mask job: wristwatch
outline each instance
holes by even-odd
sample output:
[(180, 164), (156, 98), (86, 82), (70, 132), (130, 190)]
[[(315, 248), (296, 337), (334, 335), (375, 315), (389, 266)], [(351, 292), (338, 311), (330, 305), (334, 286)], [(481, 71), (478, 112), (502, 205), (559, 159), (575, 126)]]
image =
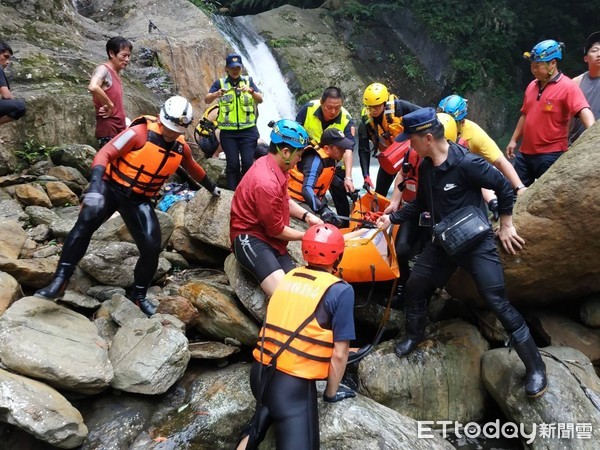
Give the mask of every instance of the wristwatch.
[(514, 188), (514, 192), (517, 193), (522, 189), (524, 189), (527, 187), (523, 184), (520, 185)]

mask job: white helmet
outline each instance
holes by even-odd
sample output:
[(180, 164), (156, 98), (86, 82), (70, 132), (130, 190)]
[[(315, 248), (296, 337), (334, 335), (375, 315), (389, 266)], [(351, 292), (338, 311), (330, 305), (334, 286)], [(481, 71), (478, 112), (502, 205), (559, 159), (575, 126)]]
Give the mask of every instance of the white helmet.
[(193, 109), (191, 103), (185, 98), (181, 96), (173, 96), (168, 99), (161, 108), (160, 113), (160, 122), (169, 129), (183, 134), (188, 126), (193, 122)]

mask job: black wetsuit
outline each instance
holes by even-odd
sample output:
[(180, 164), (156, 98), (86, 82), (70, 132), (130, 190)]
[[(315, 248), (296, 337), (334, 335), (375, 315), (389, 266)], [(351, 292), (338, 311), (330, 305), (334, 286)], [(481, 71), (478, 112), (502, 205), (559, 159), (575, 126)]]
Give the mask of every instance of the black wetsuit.
[[(453, 211), (468, 205), (477, 206), (487, 215), (480, 188), (494, 189), (498, 198), (500, 214), (512, 214), (514, 195), (509, 183), (503, 175), (481, 157), (454, 143), (450, 143), (447, 160), (438, 167), (433, 167), (432, 160), (426, 157), (419, 169), (419, 183), (417, 193), (417, 198), (390, 216), (392, 223), (415, 222), (421, 213), (430, 210), (427, 191), (431, 182), (436, 223)], [(406, 286), (406, 312), (418, 316), (424, 316), (427, 300), (438, 287), (443, 287), (459, 266), (466, 270), (473, 278), (481, 296), (499, 319), (506, 330), (511, 333), (515, 331), (525, 324), (522, 315), (507, 301), (502, 267), (492, 231), (488, 235), (471, 248), (453, 257), (449, 256), (441, 247), (428, 240), (413, 269)]]

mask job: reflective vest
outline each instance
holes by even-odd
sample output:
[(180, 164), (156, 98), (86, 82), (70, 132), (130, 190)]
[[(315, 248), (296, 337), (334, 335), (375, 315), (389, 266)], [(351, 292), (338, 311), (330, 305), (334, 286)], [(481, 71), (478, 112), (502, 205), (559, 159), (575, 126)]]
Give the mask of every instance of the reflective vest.
[(241, 92), (235, 89), (246, 86), (250, 86), (250, 77), (246, 76), (241, 76), (238, 83), (235, 87), (229, 82), (227, 77), (219, 79), (220, 87), (226, 90), (225, 94), (219, 98), (219, 112), (217, 118), (218, 125), (221, 130), (238, 130), (250, 128), (256, 126), (256, 106), (254, 100), (249, 92)]
[(178, 168), (183, 158), (185, 140), (182, 134), (176, 141), (166, 142), (160, 132), (160, 127), (155, 116), (142, 116), (132, 122), (131, 127), (141, 124), (146, 124), (147, 130), (147, 141), (141, 148), (135, 149), (124, 155), (117, 158), (108, 165), (106, 173), (112, 181), (127, 188), (134, 193), (150, 197), (158, 195), (160, 189), (166, 181)]
[[(306, 117), (304, 123), (302, 124), (312, 140), (317, 144), (319, 143), (324, 130), (322, 120), (314, 114), (321, 105), (319, 100), (312, 100), (310, 103), (306, 113)], [(331, 124), (326, 128), (334, 128), (339, 129), (343, 134), (348, 124), (351, 120), (351, 116), (346, 109), (342, 107), (340, 114), (340, 121)]]
[[(322, 149), (318, 147), (317, 153), (323, 162), (324, 167), (316, 182), (313, 191), (320, 201), (325, 195), (330, 186), (335, 174), (335, 168), (337, 161), (332, 158)], [(291, 197), (299, 201), (304, 202), (305, 200), (302, 194), (302, 190), (304, 179), (304, 173), (298, 169), (297, 163), (293, 168), (289, 170), (288, 192)]]
[[(343, 281), (329, 273), (301, 267), (292, 270), (282, 279), (270, 300), (268, 305), (265, 325), (261, 330), (253, 355), (256, 360), (266, 365), (270, 364), (272, 358), (285, 344), (290, 336), (308, 319), (309, 322), (279, 355), (275, 363), (277, 369), (287, 374), (305, 379), (325, 379), (328, 375), (329, 366), (333, 351), (333, 332), (321, 327), (313, 315), (321, 302), (326, 291), (334, 284)], [(264, 349), (262, 346), (264, 332)]]
[(382, 117), (381, 124), (376, 123), (366, 107), (361, 111), (362, 120), (366, 126), (370, 138), (373, 143), (375, 152), (385, 150), (394, 140), (394, 138), (403, 132), (402, 119), (395, 114), (395, 95), (390, 95), (385, 105), (385, 109)]

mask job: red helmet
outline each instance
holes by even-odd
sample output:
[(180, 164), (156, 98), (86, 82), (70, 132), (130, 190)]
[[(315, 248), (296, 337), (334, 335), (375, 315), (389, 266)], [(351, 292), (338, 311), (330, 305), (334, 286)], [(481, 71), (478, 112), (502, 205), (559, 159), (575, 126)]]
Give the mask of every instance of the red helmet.
[(307, 230), (302, 240), (302, 250), (303, 256), (307, 263), (319, 265), (331, 265), (344, 253), (344, 239), (342, 234), (338, 228), (330, 224), (323, 224), (321, 225), (314, 225)]

